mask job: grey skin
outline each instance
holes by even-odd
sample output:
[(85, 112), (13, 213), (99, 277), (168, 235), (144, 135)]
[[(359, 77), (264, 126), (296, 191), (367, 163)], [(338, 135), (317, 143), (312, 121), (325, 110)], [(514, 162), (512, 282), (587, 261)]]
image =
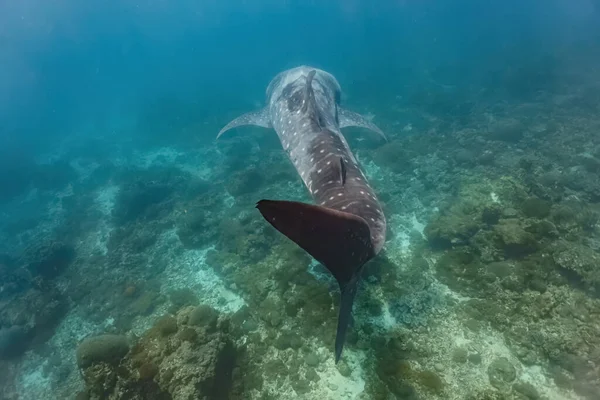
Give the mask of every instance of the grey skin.
[(301, 66), (280, 73), (271, 81), (267, 89), (267, 106), (261, 110), (242, 115), (229, 123), (219, 132), (218, 137), (230, 129), (245, 125), (255, 125), (274, 129), (279, 137), (283, 148), (298, 172), (314, 201), (314, 205), (293, 201), (259, 200), (257, 207), (265, 219), (278, 230), (296, 243), (327, 268), (337, 280), (341, 291), (341, 299), (335, 347), (335, 362), (340, 359), (351, 314), (353, 302), (364, 264), (379, 253), (385, 243), (386, 221), (381, 205), (360, 168), (341, 131), (342, 127), (353, 126), (364, 127), (386, 138), (379, 128), (361, 115), (340, 108), (341, 87), (332, 75), (324, 71), (306, 66)]

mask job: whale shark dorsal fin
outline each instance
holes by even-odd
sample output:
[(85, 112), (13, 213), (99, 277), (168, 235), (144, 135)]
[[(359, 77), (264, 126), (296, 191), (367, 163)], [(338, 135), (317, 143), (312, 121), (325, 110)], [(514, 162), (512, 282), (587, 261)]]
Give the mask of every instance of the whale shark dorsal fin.
[(316, 70), (311, 70), (307, 75), (303, 101), (302, 112), (305, 113), (309, 110), (309, 107), (314, 110), (316, 107), (316, 103), (314, 93), (312, 86), (312, 82), (316, 73)]
[(322, 129), (323, 124), (322, 123), (319, 109), (316, 102), (314, 91), (312, 84), (314, 77), (316, 73), (316, 70), (311, 70), (308, 74), (306, 78), (306, 83), (304, 89), (302, 102), (302, 106), (301, 110), (303, 114), (307, 115), (317, 129)]
[(357, 113), (344, 109), (338, 108), (339, 127), (342, 128), (352, 126), (358, 127), (362, 127), (370, 130), (376, 133), (386, 141), (387, 141), (387, 138), (383, 131), (367, 118)]
[(272, 127), (269, 116), (269, 112), (268, 107), (262, 109), (257, 111), (249, 112), (238, 117), (230, 122), (224, 127), (220, 130), (217, 136), (217, 139), (225, 132), (231, 129), (242, 126), (249, 125), (253, 125), (268, 128)]

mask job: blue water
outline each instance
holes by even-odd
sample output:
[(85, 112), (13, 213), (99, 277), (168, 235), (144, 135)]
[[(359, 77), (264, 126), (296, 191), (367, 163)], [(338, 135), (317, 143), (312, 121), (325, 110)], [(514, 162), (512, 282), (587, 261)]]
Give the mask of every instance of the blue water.
[[(485, 317), (491, 306), (457, 306), (468, 299), (493, 299), (491, 303), (517, 308), (511, 296), (532, 296), (541, 285), (560, 300), (553, 303), (568, 327), (576, 325), (563, 303), (585, 301), (582, 337), (597, 337), (600, 241), (597, 224), (600, 162), (597, 127), (600, 98), (600, 6), (597, 0), (451, 1), (442, 0), (332, 1), (190, 1), (82, 1), (0, 0), (0, 373), (0, 399), (64, 398), (84, 389), (74, 357), (82, 338), (103, 333), (142, 334), (163, 314), (179, 315), (169, 292), (188, 288), (201, 304), (209, 304), (228, 318), (245, 304), (251, 315), (242, 326), (257, 324), (267, 343), (298, 334), (303, 346), (251, 353), (235, 368), (266, 371), (255, 391), (233, 390), (239, 398), (356, 398), (362, 391), (367, 398), (464, 398), (495, 393), (523, 393), (523, 381), (550, 399), (598, 399), (600, 359), (579, 337), (561, 344), (565, 354), (552, 353), (548, 339), (517, 340), (518, 332), (540, 330), (517, 317), (505, 324)], [(231, 119), (264, 105), (266, 84), (280, 71), (307, 64), (331, 72), (341, 84), (343, 106), (372, 118), (392, 140), (386, 145), (353, 129), (348, 139), (384, 204), (390, 227), (384, 260), (377, 263), (367, 285), (368, 300), (358, 302), (347, 372), (332, 364), (331, 326), (337, 315), (305, 304), (315, 297), (325, 309), (338, 307), (335, 285), (309, 267), (310, 260), (266, 228), (253, 209), (256, 200), (273, 197), (308, 201), (273, 132), (252, 127), (229, 132), (223, 142), (215, 143), (216, 133)], [(514, 258), (488, 243), (509, 244), (502, 224), (518, 224), (521, 233), (540, 232), (539, 220), (553, 224), (555, 233), (531, 239), (540, 243), (536, 250)], [(470, 229), (456, 219), (440, 220), (450, 233), (439, 233), (443, 243), (457, 231), (451, 246), (439, 249), (432, 242), (438, 214), (467, 215), (500, 206), (495, 222)], [(453, 345), (431, 339), (461, 320), (472, 329)], [(31, 304), (48, 304), (56, 300), (49, 325), (39, 328), (24, 320), (40, 318)], [(519, 378), (493, 378), (499, 357), (509, 357)], [(533, 215), (520, 206), (530, 196), (546, 201), (551, 212)], [(481, 356), (483, 363), (453, 364), (453, 346)], [(283, 361), (291, 372), (286, 380), (260, 363), (269, 357)], [(256, 280), (274, 282), (270, 290), (247, 285), (246, 268), (256, 268)], [(233, 343), (253, 343), (252, 331), (231, 330)], [(497, 291), (476, 279), (498, 273)], [(409, 340), (414, 351), (385, 351)], [(463, 250), (476, 259), (456, 268)], [(570, 257), (561, 250), (575, 243), (580, 252)], [(94, 291), (90, 275), (106, 283)], [(39, 296), (23, 307), (28, 290)], [(291, 301), (288, 286), (302, 285)], [(393, 364), (405, 355), (411, 364)], [(484, 161), (482, 154), (494, 154), (494, 161)], [(279, 261), (293, 271), (281, 273)], [(419, 347), (435, 348), (426, 356)], [(544, 260), (554, 259), (550, 273)]]
[(598, 37), (597, 12), (591, 1), (555, 1), (540, 4), (536, 1), (514, 2), (445, 1), (331, 2), (281, 2), (277, 1), (223, 2), (99, 2), (47, 4), (35, 1), (13, 3), (2, 2), (2, 69), (0, 113), (7, 134), (50, 146), (56, 138), (87, 124), (105, 124), (117, 113), (138, 112), (145, 102), (168, 95), (194, 105), (194, 116), (199, 121), (252, 106), (261, 96), (270, 78), (279, 71), (300, 64), (309, 64), (329, 70), (342, 81), (349, 97), (367, 103), (376, 101), (384, 107), (395, 99), (423, 89), (431, 79), (442, 84), (466, 87), (485, 80), (508, 65), (530, 67), (540, 73), (544, 57), (557, 58), (556, 51), (568, 51), (567, 55), (549, 61), (559, 68), (582, 56), (591, 57)]

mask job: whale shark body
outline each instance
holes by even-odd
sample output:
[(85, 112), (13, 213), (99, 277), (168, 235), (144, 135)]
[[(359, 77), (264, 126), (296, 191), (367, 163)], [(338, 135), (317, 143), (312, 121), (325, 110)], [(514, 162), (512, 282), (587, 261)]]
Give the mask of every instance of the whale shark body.
[(381, 206), (341, 132), (341, 128), (349, 126), (363, 127), (375, 132), (385, 138), (383, 132), (367, 118), (340, 107), (341, 88), (336, 79), (325, 71), (307, 66), (302, 66), (279, 73), (269, 84), (267, 90), (267, 105), (263, 109), (245, 114), (235, 119), (221, 129), (217, 137), (230, 129), (245, 125), (254, 125), (275, 129), (284, 149), (314, 200), (314, 205), (299, 202), (278, 200), (260, 200), (256, 207), (270, 224), (306, 251), (330, 271), (340, 286), (341, 298), (335, 346), (335, 360), (337, 364), (341, 356), (355, 296), (364, 264), (379, 253), (385, 242), (386, 220)]

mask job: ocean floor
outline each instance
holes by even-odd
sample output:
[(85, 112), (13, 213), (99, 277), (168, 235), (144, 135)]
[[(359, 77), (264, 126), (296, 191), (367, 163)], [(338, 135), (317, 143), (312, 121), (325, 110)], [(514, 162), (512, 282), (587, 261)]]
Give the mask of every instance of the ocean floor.
[[(506, 104), (502, 110), (475, 110), (466, 123), (448, 128), (440, 115), (425, 132), (391, 124), (389, 144), (355, 134), (349, 140), (383, 204), (389, 227), (385, 251), (368, 265), (355, 307), (354, 320), (341, 363), (333, 362), (333, 345), (339, 300), (336, 285), (324, 269), (263, 221), (253, 204), (264, 197), (308, 201), (299, 179), (275, 142), (251, 130), (198, 149), (190, 146), (136, 148), (111, 136), (104, 139), (108, 150), (100, 156), (69, 151), (68, 140), (58, 153), (40, 158), (54, 174), (45, 186), (34, 185), (1, 206), (0, 284), (0, 398), (26, 400), (78, 398), (253, 399), (599, 399), (600, 387), (600, 143), (597, 139), (600, 114), (578, 109), (577, 97), (557, 107), (552, 97), (542, 98), (525, 108)], [(100, 350), (82, 342), (107, 333)]]

